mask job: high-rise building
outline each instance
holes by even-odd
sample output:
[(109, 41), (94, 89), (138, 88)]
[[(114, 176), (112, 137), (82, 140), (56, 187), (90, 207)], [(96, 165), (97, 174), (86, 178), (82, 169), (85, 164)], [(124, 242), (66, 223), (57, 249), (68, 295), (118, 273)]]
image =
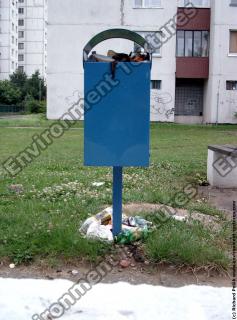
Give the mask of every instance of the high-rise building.
[(18, 59), (19, 69), (26, 72), (27, 75), (31, 75), (33, 73), (37, 70), (39, 70), (41, 75), (45, 76), (46, 70), (46, 60), (47, 56), (46, 52), (47, 40), (46, 38), (47, 34), (47, 28), (46, 24), (47, 18), (47, 0), (18, 0), (18, 26), (19, 30), (18, 35)]
[(0, 0), (0, 80), (6, 79), (12, 73), (17, 69), (18, 65), (18, 19), (17, 0)]
[(18, 68), (30, 76), (37, 70), (39, 70), (41, 75), (45, 78), (46, 70), (46, 63), (47, 55), (46, 51), (47, 41), (47, 0), (0, 0), (0, 79), (8, 79), (10, 74), (11, 74)]
[[(123, 28), (138, 32), (153, 44), (154, 49), (151, 76), (151, 121), (158, 121), (188, 123), (237, 123), (237, 58), (237, 0), (93, 0), (48, 0), (48, 12), (49, 16), (48, 33), (48, 60), (47, 75), (48, 97), (48, 118), (53, 119), (60, 118), (72, 105), (76, 105), (83, 97), (83, 76), (82, 51), (87, 42), (98, 33), (107, 29), (116, 28)], [(99, 53), (106, 54), (109, 48), (119, 52), (129, 52), (134, 49), (134, 45), (117, 39), (105, 41), (94, 49)]]

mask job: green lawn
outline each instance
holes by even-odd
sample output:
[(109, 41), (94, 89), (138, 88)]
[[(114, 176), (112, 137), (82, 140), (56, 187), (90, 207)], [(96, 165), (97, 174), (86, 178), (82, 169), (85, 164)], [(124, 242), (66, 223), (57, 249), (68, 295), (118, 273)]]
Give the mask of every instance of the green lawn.
[[(85, 218), (96, 213), (106, 205), (111, 205), (111, 193), (112, 181), (111, 168), (89, 168), (83, 166), (83, 123), (78, 123), (75, 127), (64, 134), (61, 138), (56, 140), (41, 156), (26, 168), (15, 178), (8, 177), (1, 168), (0, 175), (0, 257), (7, 257), (19, 263), (32, 260), (37, 257), (48, 258), (56, 257), (85, 258), (93, 260), (111, 250), (108, 246), (100, 243), (83, 239), (78, 232), (79, 225)], [(207, 144), (236, 143), (237, 126), (187, 126), (171, 124), (151, 124), (151, 165), (149, 169), (139, 168), (124, 169), (124, 203), (137, 202), (162, 203), (177, 206), (176, 195), (189, 183), (197, 184), (196, 174), (200, 174), (205, 181), (206, 175)], [(191, 265), (217, 265), (226, 267), (228, 262), (225, 252), (229, 244), (226, 233), (221, 234), (215, 231), (194, 225), (192, 230), (182, 223), (169, 223), (149, 236), (144, 244), (148, 257), (155, 261), (165, 260), (175, 263), (185, 263)], [(29, 116), (23, 119), (15, 120), (0, 119), (0, 140), (1, 146), (0, 159), (1, 163), (10, 156), (14, 156), (30, 144), (32, 136), (37, 133), (41, 133), (49, 123), (40, 116)], [(182, 206), (205, 213), (218, 214), (217, 210), (213, 209), (207, 204), (194, 199)], [(18, 195), (8, 189), (11, 184), (23, 184), (24, 193)], [(92, 186), (92, 182), (105, 182), (104, 186), (97, 188)], [(35, 128), (15, 128), (21, 126)]]

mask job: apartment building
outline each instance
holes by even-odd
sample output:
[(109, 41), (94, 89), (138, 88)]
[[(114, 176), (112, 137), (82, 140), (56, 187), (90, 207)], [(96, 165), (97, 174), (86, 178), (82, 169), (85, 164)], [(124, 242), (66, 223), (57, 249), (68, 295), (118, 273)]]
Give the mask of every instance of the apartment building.
[(42, 76), (46, 76), (47, 46), (47, 0), (0, 0), (0, 79), (8, 79), (10, 74), (12, 74), (18, 68), (30, 76), (37, 70), (39, 70)]
[(18, 65), (18, 17), (17, 4), (17, 0), (0, 0), (0, 80), (6, 79), (12, 73), (17, 69)]
[(46, 72), (47, 50), (47, 0), (18, 0), (18, 26), (19, 30), (18, 35), (18, 59), (19, 69), (23, 71), (28, 75), (32, 75), (36, 70), (39, 70), (41, 75), (45, 76)]
[[(58, 119), (73, 105), (77, 103), (83, 95), (83, 75), (82, 54), (83, 48), (93, 36), (104, 30), (114, 28), (124, 28), (138, 32), (149, 40), (153, 49), (153, 57), (151, 81), (151, 103), (150, 107), (151, 121), (156, 121), (184, 123), (237, 123), (237, 78), (237, 0), (192, 0), (191, 5), (189, 0), (103, 0), (99, 1), (73, 0), (48, 0), (48, 67), (47, 72), (48, 94), (48, 109), (47, 114), (49, 119)], [(119, 52), (131, 52), (137, 45), (124, 40), (113, 39), (102, 43), (94, 49), (99, 53), (105, 54), (109, 48)]]

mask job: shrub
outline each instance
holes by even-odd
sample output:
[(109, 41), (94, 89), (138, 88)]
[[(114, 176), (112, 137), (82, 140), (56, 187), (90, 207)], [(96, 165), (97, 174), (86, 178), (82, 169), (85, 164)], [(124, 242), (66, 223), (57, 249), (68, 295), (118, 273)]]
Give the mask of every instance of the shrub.
[(5, 81), (0, 81), (0, 103), (2, 104), (11, 105), (18, 104), (19, 100), (20, 102), (21, 95), (21, 91), (13, 84), (9, 81), (7, 80), (3, 80)]
[(18, 70), (11, 75), (9, 80), (0, 81), (0, 104), (5, 105), (16, 105), (20, 107), (24, 108), (27, 113), (46, 113), (46, 88), (44, 80), (40, 75), (39, 71), (36, 71), (31, 77), (27, 77), (26, 73)]
[(25, 101), (25, 109), (27, 113), (45, 113), (46, 111), (46, 102), (44, 101), (40, 101), (36, 100), (32, 97), (28, 95)]

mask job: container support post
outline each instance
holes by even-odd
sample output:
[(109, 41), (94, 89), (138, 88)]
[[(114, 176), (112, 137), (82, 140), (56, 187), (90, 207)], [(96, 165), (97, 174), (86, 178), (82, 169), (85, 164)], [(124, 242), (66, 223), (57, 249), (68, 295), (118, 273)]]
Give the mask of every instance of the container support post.
[(119, 166), (114, 166), (113, 169), (113, 235), (116, 236), (121, 232), (122, 228), (122, 184), (123, 186), (122, 175), (123, 167)]

